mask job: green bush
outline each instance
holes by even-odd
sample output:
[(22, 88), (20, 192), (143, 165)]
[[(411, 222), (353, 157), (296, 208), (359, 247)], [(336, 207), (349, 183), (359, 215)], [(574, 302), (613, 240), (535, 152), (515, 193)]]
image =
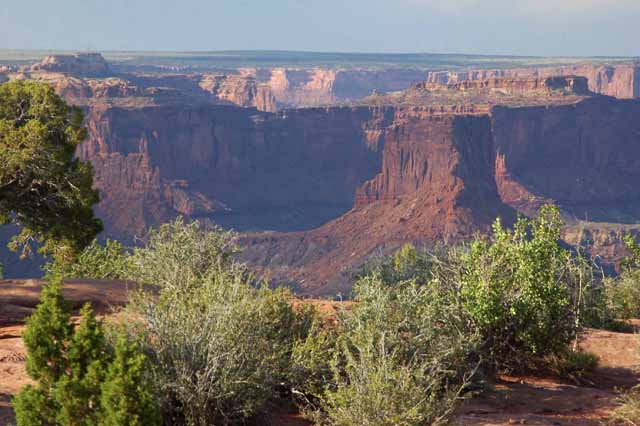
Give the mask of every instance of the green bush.
[(124, 248), (120, 242), (113, 240), (107, 240), (104, 246), (100, 245), (95, 239), (92, 243), (79, 254), (73, 263), (67, 263), (54, 260), (43, 266), (48, 277), (70, 278), (113, 279), (124, 279), (128, 276), (130, 267), (130, 257), (128, 251)]
[(567, 350), (565, 354), (560, 354), (560, 356), (554, 357), (550, 361), (552, 369), (559, 377), (572, 380), (579, 384), (583, 380), (585, 376), (594, 371), (598, 365), (599, 361), (599, 357), (592, 353), (579, 350), (575, 351)]
[[(112, 380), (113, 375), (109, 366), (113, 359), (111, 348), (105, 337), (102, 323), (97, 320), (91, 308), (87, 305), (81, 311), (80, 323), (74, 330), (71, 320), (71, 311), (62, 296), (60, 281), (53, 281), (43, 288), (41, 302), (32, 316), (28, 319), (23, 338), (27, 352), (27, 373), (37, 384), (26, 386), (13, 400), (18, 426), (60, 425), (64, 426), (97, 425), (106, 424), (124, 426), (133, 423), (123, 422), (106, 423), (106, 418), (111, 418), (113, 406), (101, 406), (101, 402), (105, 397), (102, 387), (107, 379)], [(138, 389), (149, 389), (149, 382), (145, 377), (136, 376)], [(134, 397), (137, 402), (141, 395), (125, 394), (120, 401), (128, 402)], [(130, 404), (134, 409), (130, 414), (136, 416), (136, 404)], [(141, 424), (148, 425), (159, 424), (154, 421)], [(116, 362), (119, 354), (116, 350)]]
[(461, 292), (465, 308), (470, 314), (485, 340), (485, 349), (490, 361), (500, 370), (520, 369), (527, 366), (531, 360), (562, 353), (575, 337), (580, 325), (575, 283), (570, 274), (571, 254), (559, 245), (561, 222), (558, 209), (552, 206), (544, 206), (536, 218), (530, 220), (519, 218), (512, 231), (503, 228), (499, 220), (494, 224), (492, 240), (475, 239), (464, 259), (464, 273)]
[(627, 320), (635, 318), (640, 318), (640, 247), (635, 241), (631, 235), (625, 235), (624, 242), (629, 254), (621, 263), (621, 272), (619, 276), (605, 281), (605, 294), (608, 307), (612, 315), (618, 320)]
[(622, 394), (619, 399), (621, 405), (616, 409), (613, 412), (611, 416), (611, 424), (628, 426), (634, 426), (640, 424), (640, 386), (637, 386)]
[(162, 288), (171, 287), (186, 289), (191, 285), (199, 285), (208, 279), (210, 275), (216, 275), (220, 269), (224, 269), (232, 265), (234, 255), (239, 252), (235, 244), (235, 234), (216, 227), (208, 227), (196, 221), (187, 223), (180, 217), (170, 223), (164, 224), (157, 229), (153, 229), (148, 233), (144, 246), (135, 249), (131, 257), (130, 269), (127, 278), (137, 282), (156, 285)]
[(632, 235), (628, 234), (623, 237), (623, 241), (629, 253), (629, 254), (621, 263), (621, 267), (623, 271), (635, 271), (640, 270), (640, 244), (637, 243)]
[(303, 338), (310, 323), (306, 311), (298, 312), (292, 308), (289, 292), (252, 286), (253, 281), (243, 266), (233, 262), (232, 256), (235, 251), (230, 234), (201, 227), (196, 223), (187, 224), (180, 220), (151, 233), (146, 246), (135, 251), (133, 268), (136, 280), (158, 284), (158, 294), (139, 292), (134, 295), (130, 307), (132, 315), (143, 322), (145, 351), (152, 359), (155, 388), (160, 397), (164, 423), (197, 425), (242, 423), (265, 411), (284, 389), (293, 375), (290, 368), (295, 341)]
[(424, 284), (430, 281), (441, 272), (444, 264), (446, 264), (454, 250), (450, 247), (438, 245), (430, 249), (422, 248), (417, 248), (408, 242), (400, 249), (390, 256), (374, 257), (367, 262), (356, 275), (356, 279), (365, 277), (372, 274), (377, 274), (382, 281), (389, 284), (401, 281), (410, 280), (414, 280), (419, 284)]
[(444, 290), (438, 282), (420, 286), (413, 281), (396, 282), (392, 286), (385, 283), (378, 274), (357, 281), (354, 291), (357, 303), (350, 309), (340, 313), (337, 326), (337, 339), (330, 365), (332, 377), (319, 398), (318, 408), (312, 416), (318, 423), (335, 426), (367, 425), (371, 426), (414, 425), (440, 425), (449, 423), (455, 408), (463, 397), (476, 370), (476, 363), (473, 358), (477, 340), (474, 335), (467, 332), (469, 324), (449, 292)]
[(627, 320), (636, 318), (640, 318), (640, 270), (638, 271), (628, 271), (624, 272), (616, 278), (607, 280), (605, 289), (608, 306), (611, 312), (612, 316), (619, 320)]
[(288, 382), (294, 401), (303, 412), (314, 410), (320, 397), (323, 393), (326, 385), (331, 381), (333, 373), (330, 364), (330, 359), (334, 351), (337, 337), (336, 329), (318, 314), (315, 310), (311, 309), (310, 311), (298, 313), (300, 318), (305, 319), (308, 323), (301, 322), (298, 335), (293, 344), (290, 368), (288, 374)]
[(111, 353), (107, 343), (102, 325), (96, 318), (90, 306), (86, 304), (82, 309), (80, 322), (67, 345), (64, 354), (65, 372), (55, 384), (54, 397), (60, 408), (56, 417), (59, 424), (72, 425), (100, 424), (100, 411), (96, 409), (100, 404), (100, 385), (104, 380), (105, 373), (111, 359)]
[(136, 343), (129, 342), (126, 338), (120, 337), (116, 343), (113, 360), (100, 386), (101, 420), (100, 425), (109, 426), (151, 426), (160, 424), (159, 410), (153, 394), (148, 384), (148, 361)]

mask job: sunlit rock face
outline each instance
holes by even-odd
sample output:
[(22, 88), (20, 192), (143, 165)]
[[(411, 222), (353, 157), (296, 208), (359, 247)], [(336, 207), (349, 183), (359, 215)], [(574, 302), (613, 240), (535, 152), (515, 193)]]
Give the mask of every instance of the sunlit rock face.
[(101, 54), (97, 53), (77, 53), (66, 55), (51, 55), (46, 57), (39, 63), (31, 66), (30, 71), (38, 71), (57, 72), (81, 75), (101, 76), (110, 74), (110, 69), (108, 64)]
[(640, 64), (604, 65), (581, 65), (557, 67), (524, 68), (497, 70), (447, 71), (429, 72), (427, 78), (427, 82), (438, 83), (455, 83), (468, 80), (484, 80), (499, 77), (542, 77), (565, 76), (578, 76), (585, 77), (588, 81), (589, 88), (592, 92), (622, 99), (640, 98)]

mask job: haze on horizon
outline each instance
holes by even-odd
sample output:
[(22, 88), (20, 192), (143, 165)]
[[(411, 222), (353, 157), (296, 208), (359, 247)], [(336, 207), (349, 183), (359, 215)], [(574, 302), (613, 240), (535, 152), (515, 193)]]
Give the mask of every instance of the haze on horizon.
[(637, 41), (640, 37), (640, 0), (259, 0), (59, 0), (5, 0), (0, 7), (0, 49), (190, 51), (243, 50), (286, 50), (340, 52), (413, 52), (555, 56), (640, 56)]

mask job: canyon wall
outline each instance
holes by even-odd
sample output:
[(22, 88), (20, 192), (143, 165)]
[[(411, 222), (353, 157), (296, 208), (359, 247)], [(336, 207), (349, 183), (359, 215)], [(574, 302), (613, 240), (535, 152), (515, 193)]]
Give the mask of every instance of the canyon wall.
[(418, 69), (389, 69), (373, 70), (323, 69), (297, 69), (281, 68), (253, 69), (243, 69), (239, 71), (241, 75), (254, 77), (260, 82), (269, 86), (280, 107), (293, 107), (327, 105), (339, 102), (354, 101), (369, 95), (375, 90), (384, 92), (404, 90), (414, 83), (425, 79), (425, 71)]
[(356, 208), (317, 229), (306, 232), (279, 234), (252, 234), (243, 239), (246, 249), (243, 255), (245, 260), (269, 271), (270, 276), (276, 281), (297, 283), (297, 292), (312, 294), (332, 294), (349, 290), (352, 268), (360, 266), (370, 256), (377, 253), (388, 253), (407, 242), (420, 244), (439, 241), (454, 243), (469, 238), (474, 232), (487, 230), (497, 216), (502, 216), (508, 224), (515, 216), (515, 212), (500, 199), (494, 175), (493, 141), (489, 115), (432, 115), (428, 108), (393, 108), (393, 120), (381, 134), (383, 146), (382, 161), (377, 175), (360, 186), (356, 193)]
[[(178, 215), (209, 220), (243, 232), (244, 259), (277, 281), (294, 280), (302, 293), (321, 294), (343, 290), (350, 271), (375, 253), (387, 252), (405, 243), (457, 242), (488, 228), (497, 215), (510, 222), (518, 211), (530, 215), (544, 202), (558, 203), (569, 220), (589, 221), (589, 233), (584, 238), (568, 227), (568, 240), (592, 239), (593, 252), (617, 257), (620, 226), (633, 232), (640, 222), (640, 190), (634, 186), (640, 175), (640, 101), (592, 95), (582, 78), (536, 77), (539, 70), (523, 77), (493, 75), (481, 81), (471, 74), (432, 74), (428, 82), (415, 84), (412, 89), (422, 94), (395, 104), (320, 107), (274, 110), (285, 104), (313, 104), (352, 99), (370, 94), (373, 83), (378, 90), (397, 90), (413, 82), (415, 71), (294, 71), (241, 70), (238, 74), (124, 75), (105, 78), (89, 78), (39, 70), (9, 76), (50, 82), (67, 100), (85, 107), (89, 139), (78, 148), (79, 158), (93, 162), (102, 199), (96, 213), (105, 221), (107, 236), (129, 239)], [(622, 78), (628, 70), (598, 71), (588, 85), (591, 91), (611, 91), (620, 97), (635, 96), (636, 78)], [(496, 92), (517, 96), (491, 96)], [(441, 83), (453, 83), (442, 90)]]
[(532, 216), (543, 203), (553, 202), (560, 207), (568, 224), (563, 234), (568, 242), (584, 245), (600, 261), (613, 267), (622, 254), (621, 237), (627, 232), (640, 234), (640, 190), (634, 185), (640, 177), (640, 124), (631, 122), (640, 112), (640, 102), (617, 100), (605, 97), (590, 97), (574, 104), (525, 107), (495, 106), (489, 114), (437, 116), (415, 114), (416, 108), (410, 109), (413, 119), (407, 119), (408, 109), (396, 109), (395, 120), (383, 134), (384, 147), (380, 172), (356, 190), (356, 208), (318, 229), (303, 233), (252, 235), (247, 238), (247, 260), (268, 270), (277, 279), (292, 279), (299, 284), (298, 292), (314, 294), (327, 294), (348, 290), (353, 268), (372, 254), (392, 251), (408, 241), (421, 244), (437, 241), (455, 242), (468, 238), (477, 230), (486, 231), (495, 217), (501, 216), (506, 224), (515, 218), (516, 212)]
[(46, 57), (40, 62), (30, 67), (30, 71), (42, 71), (68, 73), (79, 75), (101, 76), (110, 74), (110, 68), (108, 64), (101, 54), (97, 53), (75, 53), (77, 54), (57, 55), (50, 55)]
[(543, 78), (557, 76), (581, 76), (588, 79), (590, 91), (600, 94), (625, 99), (640, 98), (640, 64), (598, 65), (582, 65), (555, 67), (539, 67), (495, 70), (443, 71), (429, 72), (427, 76), (427, 82), (449, 84), (469, 80), (484, 80), (492, 78), (509, 77), (539, 77)]
[(376, 92), (380, 93), (402, 91), (419, 82), (447, 84), (465, 81), (482, 81), (506, 77), (517, 79), (524, 78), (535, 79), (562, 76), (577, 76), (587, 78), (591, 92), (624, 99), (640, 98), (640, 64), (628, 64), (604, 65), (585, 64), (584, 65), (487, 70), (442, 71), (429, 71), (425, 69), (410, 69), (390, 68), (377, 70), (324, 68), (319, 69), (265, 68), (245, 68), (238, 71), (243, 76), (249, 76), (270, 87), (279, 108), (292, 107), (326, 105), (344, 102), (352, 102)]
[[(112, 236), (132, 236), (178, 215), (207, 219), (248, 233), (243, 235), (244, 259), (277, 281), (294, 280), (302, 293), (317, 294), (343, 290), (350, 270), (376, 252), (393, 250), (405, 242), (461, 241), (479, 230), (486, 231), (497, 215), (509, 223), (517, 213), (532, 214), (546, 201), (558, 204), (569, 220), (590, 220), (593, 250), (616, 255), (620, 253), (610, 241), (601, 227), (607, 224), (625, 224), (633, 230), (640, 221), (640, 190), (633, 185), (640, 177), (640, 123), (632, 119), (640, 114), (640, 102), (591, 95), (577, 102), (539, 106), (497, 106), (484, 110), (404, 106), (307, 108), (268, 113), (249, 108), (207, 105), (196, 106), (170, 105), (132, 109), (109, 107), (92, 109), (88, 116), (89, 140), (78, 149), (81, 158), (91, 160), (96, 168), (96, 183), (104, 198), (97, 209)], [(575, 239), (575, 230), (569, 229), (567, 235)]]
[(500, 107), (493, 108), (492, 119), (496, 150), (496, 166), (499, 188), (503, 200), (528, 212), (543, 200), (553, 200), (578, 219), (626, 223), (640, 220), (640, 188), (635, 184), (640, 178), (640, 123), (634, 117), (640, 116), (640, 102), (618, 100), (604, 97), (588, 98), (574, 105), (557, 106), (553, 108), (535, 107), (517, 109)]
[[(207, 105), (198, 107), (181, 105), (129, 109), (115, 108), (93, 109), (87, 117), (89, 139), (78, 150), (80, 158), (90, 160), (96, 168), (96, 186), (104, 194), (97, 211), (113, 235), (140, 233), (148, 226), (160, 223), (177, 214), (199, 217), (210, 217), (239, 229), (262, 227), (309, 227), (321, 224), (352, 207), (355, 189), (379, 170), (380, 156), (379, 130), (388, 119), (385, 112), (371, 108), (340, 108), (291, 110), (276, 114), (262, 113), (254, 109)], [(271, 211), (275, 216), (272, 224), (259, 222), (268, 218)]]

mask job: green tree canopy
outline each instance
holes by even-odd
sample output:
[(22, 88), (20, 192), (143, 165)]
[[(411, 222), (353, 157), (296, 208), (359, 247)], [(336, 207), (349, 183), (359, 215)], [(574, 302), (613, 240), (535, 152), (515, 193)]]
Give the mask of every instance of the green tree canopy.
[(102, 222), (94, 217), (92, 207), (99, 199), (98, 192), (92, 189), (93, 171), (91, 164), (74, 158), (75, 149), (86, 136), (86, 130), (82, 127), (83, 115), (80, 109), (68, 106), (49, 85), (30, 81), (13, 81), (0, 85), (0, 184), (0, 224), (15, 223), (22, 227), (21, 233), (13, 238), (10, 244), (11, 249), (22, 248), (25, 255), (28, 251), (31, 243), (36, 241), (42, 244), (40, 251), (44, 254), (51, 254), (64, 258), (84, 248), (102, 229)]

